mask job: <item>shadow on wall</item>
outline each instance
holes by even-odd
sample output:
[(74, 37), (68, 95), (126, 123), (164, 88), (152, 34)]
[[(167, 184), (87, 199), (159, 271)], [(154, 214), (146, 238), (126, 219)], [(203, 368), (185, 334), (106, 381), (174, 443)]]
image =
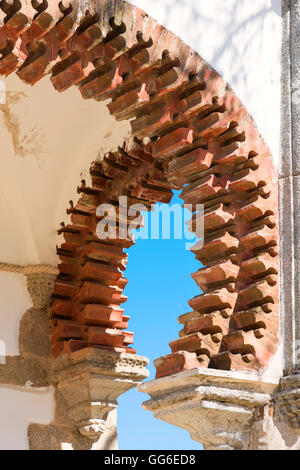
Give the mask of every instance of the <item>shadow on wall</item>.
[(245, 105), (252, 116), (270, 148), (276, 162), (279, 157), (280, 103), (280, 91), (281, 11), (281, 0), (232, 0), (228, 1), (220, 0), (128, 0), (132, 3), (141, 8), (180, 37), (196, 51), (210, 64), (215, 68), (230, 85)]
[[(233, 0), (224, 4), (219, 0), (200, 2), (192, 0), (157, 0), (127, 0), (131, 3), (142, 9), (179, 36), (194, 49), (214, 67), (218, 69), (218, 62), (222, 55), (228, 50), (228, 45), (232, 46), (230, 53), (233, 64), (228, 64), (228, 70), (234, 65), (243, 63), (242, 59), (253, 39), (262, 38), (264, 28), (269, 27), (271, 23), (266, 23), (266, 18), (275, 12), (280, 18), (281, 14), (281, 0), (237, 0)], [(238, 42), (238, 49), (233, 40), (240, 31), (244, 32), (245, 41), (242, 36)], [(242, 42), (246, 50), (240, 48)], [(206, 30), (203, 35), (203, 26)], [(218, 10), (218, 16), (215, 15)]]
[[(224, 77), (225, 67), (231, 71), (231, 77), (227, 77), (230, 84), (236, 92), (243, 82), (249, 96), (257, 92), (259, 81), (263, 81), (255, 66), (252, 71), (257, 75), (256, 81), (252, 78), (248, 68), (244, 66), (244, 58), (248, 57), (252, 64), (255, 65), (255, 57), (259, 59), (260, 50), (262, 54), (267, 45), (266, 44), (265, 30), (267, 23), (269, 28), (275, 28), (271, 21), (271, 16), (274, 10), (277, 15), (281, 16), (281, 0), (272, 0), (269, 7), (264, 6), (260, 9), (254, 10), (245, 15), (242, 20), (240, 11), (247, 11), (246, 5), (248, 4), (247, 0), (242, 0), (232, 3), (231, 8), (227, 10), (227, 20), (222, 25), (226, 33), (226, 40), (214, 53), (210, 62)], [(270, 61), (264, 65), (270, 68), (270, 78), (272, 74), (273, 63)], [(233, 22), (233, 18), (238, 19)], [(226, 66), (224, 61), (228, 61)]]
[(274, 10), (277, 15), (281, 17), (281, 0), (271, 0), (273, 10)]

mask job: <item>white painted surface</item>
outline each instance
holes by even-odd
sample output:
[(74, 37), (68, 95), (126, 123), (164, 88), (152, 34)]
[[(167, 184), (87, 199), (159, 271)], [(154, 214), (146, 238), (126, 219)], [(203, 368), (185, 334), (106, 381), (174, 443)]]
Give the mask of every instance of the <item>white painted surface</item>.
[(28, 450), (27, 428), (30, 423), (48, 424), (54, 419), (54, 392), (51, 388), (40, 391), (31, 391), (24, 388), (17, 388), (0, 386), (0, 450)]
[(18, 329), (19, 323), (24, 313), (32, 306), (32, 302), (26, 287), (25, 275), (5, 272), (0, 272), (0, 341), (5, 344), (6, 354), (9, 356), (19, 355), (18, 334)]
[(72, 199), (76, 202), (79, 196), (76, 191), (82, 177), (87, 177), (90, 164), (104, 151), (112, 150), (122, 143), (129, 130), (130, 126), (128, 122), (118, 123), (110, 116), (105, 103), (100, 103), (93, 100), (83, 100), (78, 89), (74, 87), (61, 94), (55, 91), (48, 77), (31, 87), (22, 83), (15, 74), (6, 79), (6, 105), (0, 105), (0, 130), (2, 173), (0, 192), (0, 210), (1, 220), (0, 243), (0, 261), (24, 265), (33, 264), (57, 264), (56, 245), (58, 243), (57, 230), (61, 221), (67, 221), (66, 210), (69, 205), (68, 201)]
[(281, 39), (281, 0), (129, 0), (129, 2), (144, 10), (151, 16), (179, 36), (217, 70), (230, 85), (245, 105), (249, 112), (254, 118), (258, 127), (270, 148), (276, 163), (278, 165), (279, 151), (280, 111), (280, 61)]

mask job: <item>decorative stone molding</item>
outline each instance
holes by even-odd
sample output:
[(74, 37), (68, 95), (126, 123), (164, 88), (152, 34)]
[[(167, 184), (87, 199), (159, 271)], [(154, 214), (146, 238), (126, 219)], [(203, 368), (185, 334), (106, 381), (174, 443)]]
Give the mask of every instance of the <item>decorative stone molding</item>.
[(254, 410), (252, 422), (250, 426), (250, 440), (248, 450), (274, 450), (278, 448), (282, 449), (282, 441), (276, 436), (274, 437), (275, 432), (274, 419), (274, 404), (272, 401), (267, 404)]
[(4, 271), (13, 273), (29, 275), (30, 274), (50, 274), (57, 275), (59, 272), (58, 268), (48, 265), (30, 265), (24, 266), (6, 263), (0, 263), (0, 271)]
[(33, 307), (37, 309), (44, 309), (49, 307), (50, 298), (53, 292), (54, 287), (57, 275), (57, 273), (46, 273), (33, 272), (26, 274), (27, 285), (28, 291), (31, 297), (33, 303)]
[(144, 367), (149, 363), (146, 358), (133, 355), (116, 353), (112, 351), (85, 349), (69, 356), (62, 357), (55, 360), (53, 372), (53, 382), (56, 386), (58, 393), (62, 395), (67, 407), (67, 413), (71, 421), (83, 436), (93, 439), (100, 436), (105, 431), (105, 425), (109, 412), (117, 407), (117, 397), (134, 387), (150, 374)]
[(300, 428), (300, 373), (290, 376), (286, 376), (281, 379), (279, 391), (276, 396), (278, 404), (280, 408), (280, 412), (285, 415), (285, 416), (289, 422), (291, 427), (299, 432)]
[[(60, 356), (54, 360), (51, 377), (51, 382), (56, 388), (56, 414), (55, 421), (47, 429), (43, 426), (43, 432), (52, 435), (52, 440), (57, 439), (61, 433), (63, 437), (61, 442), (56, 441), (56, 445), (61, 448), (62, 442), (67, 442), (71, 445), (75, 439), (77, 448), (99, 448), (103, 445), (106, 449), (110, 448), (108, 441), (105, 437), (112, 427), (114, 436), (112, 440), (115, 449), (116, 443), (116, 424), (112, 426), (111, 421), (116, 412), (117, 406), (117, 398), (122, 394), (141, 383), (143, 379), (149, 376), (149, 372), (145, 368), (148, 363), (146, 358), (130, 354), (105, 351), (98, 349), (87, 348), (68, 355)], [(29, 428), (29, 433), (32, 448), (34, 448), (40, 429), (38, 425), (31, 424)], [(55, 431), (60, 427), (60, 432)], [(54, 437), (52, 431), (56, 432)]]
[(139, 391), (149, 394), (152, 398), (143, 404), (144, 408), (152, 411), (155, 417), (188, 430), (193, 439), (204, 444), (205, 448), (211, 450), (245, 450), (249, 448), (251, 436), (251, 428), (254, 418), (256, 409), (263, 407), (271, 401), (271, 395), (278, 385), (276, 380), (265, 380), (257, 374), (244, 372), (224, 371), (209, 369), (192, 369), (145, 383), (139, 386)]

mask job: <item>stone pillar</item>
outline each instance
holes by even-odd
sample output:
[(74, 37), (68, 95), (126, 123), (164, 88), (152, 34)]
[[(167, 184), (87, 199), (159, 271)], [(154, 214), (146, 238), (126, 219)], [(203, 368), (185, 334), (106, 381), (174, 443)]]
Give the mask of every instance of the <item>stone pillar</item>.
[(282, 332), (284, 344), (284, 373), (288, 375), (300, 367), (300, 286), (299, 282), (300, 270), (300, 144), (300, 0), (283, 0), (283, 7), (282, 86), (281, 121), (281, 164), (279, 169), (280, 185), (280, 237), (281, 259), (281, 300)]
[(277, 410), (281, 420), (283, 439), (298, 441), (298, 448), (300, 448), (300, 326), (300, 183), (300, 0), (282, 0), (282, 76), (281, 123), (281, 162), (279, 170), (280, 184), (280, 240), (281, 262), (281, 317), (283, 344), (283, 374), (276, 398)]
[(66, 449), (83, 450), (113, 450), (118, 448), (117, 435), (117, 398), (123, 393), (141, 383), (149, 374), (145, 367), (148, 363), (148, 359), (136, 355), (90, 348), (86, 348), (68, 355), (59, 356), (53, 362), (51, 381), (56, 388), (56, 410), (54, 422), (50, 425), (30, 424), (28, 430), (29, 444), (30, 450), (62, 450)]

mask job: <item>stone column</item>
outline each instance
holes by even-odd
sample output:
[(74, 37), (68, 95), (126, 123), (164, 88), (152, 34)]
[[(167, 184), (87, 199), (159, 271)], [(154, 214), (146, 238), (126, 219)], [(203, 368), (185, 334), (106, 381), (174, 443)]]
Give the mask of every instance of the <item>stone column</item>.
[(87, 348), (68, 355), (60, 356), (54, 360), (51, 377), (51, 382), (56, 388), (56, 410), (54, 422), (50, 425), (30, 424), (28, 429), (29, 447), (33, 450), (62, 450), (66, 449), (73, 450), (113, 450), (118, 448), (117, 435), (117, 398), (123, 393), (141, 383), (149, 374), (145, 367), (148, 363), (148, 359), (136, 355), (91, 348)]
[(281, 417), (281, 423), (284, 428), (282, 432), (288, 436), (299, 437), (300, 429), (300, 281), (300, 142), (300, 0), (283, 0), (282, 5), (282, 77), (281, 124), (281, 164), (279, 169), (280, 185), (280, 240), (281, 262), (281, 321), (282, 325), (284, 373), (276, 399), (278, 412)]

